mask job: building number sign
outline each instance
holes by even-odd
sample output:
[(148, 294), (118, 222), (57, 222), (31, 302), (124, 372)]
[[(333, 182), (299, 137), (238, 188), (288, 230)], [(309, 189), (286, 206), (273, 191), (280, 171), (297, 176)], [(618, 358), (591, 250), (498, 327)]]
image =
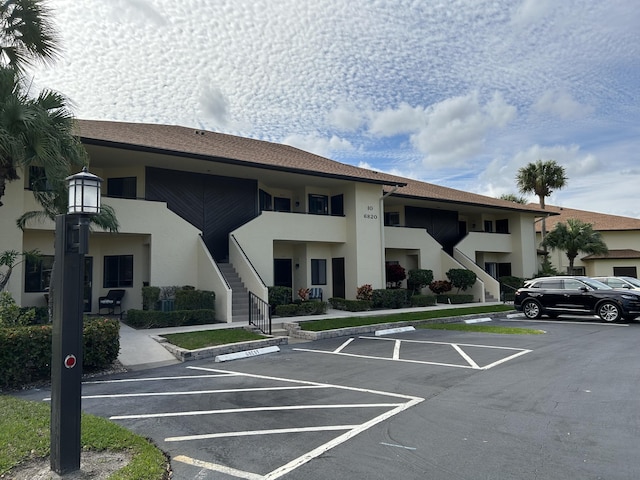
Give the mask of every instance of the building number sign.
[(374, 206), (368, 204), (366, 213), (364, 213), (364, 218), (367, 219), (372, 220), (376, 220), (378, 219), (378, 215), (375, 213), (374, 212)]

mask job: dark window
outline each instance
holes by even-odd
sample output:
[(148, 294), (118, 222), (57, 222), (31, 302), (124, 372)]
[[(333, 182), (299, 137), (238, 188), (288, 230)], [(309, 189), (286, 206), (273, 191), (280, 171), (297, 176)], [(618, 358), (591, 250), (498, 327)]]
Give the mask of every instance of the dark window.
[(291, 210), (291, 200), (288, 198), (278, 197), (274, 197), (274, 210), (278, 212), (290, 212)]
[(271, 211), (272, 209), (272, 196), (268, 193), (263, 190), (259, 190), (260, 211)]
[(512, 274), (512, 268), (511, 263), (498, 263), (497, 271), (498, 277), (498, 278), (506, 276), (511, 276)]
[(630, 267), (613, 267), (613, 275), (616, 276), (625, 276), (637, 278), (637, 268), (632, 266)]
[(133, 255), (121, 255), (119, 256), (104, 256), (104, 288), (133, 287)]
[(385, 212), (384, 217), (384, 222), (386, 226), (396, 226), (400, 225), (400, 216), (399, 212)]
[(309, 213), (314, 214), (324, 215), (328, 215), (328, 196), (324, 195), (313, 194), (309, 194), (308, 198), (309, 204)]
[(43, 292), (47, 290), (50, 284), (52, 268), (54, 260), (54, 256), (40, 256), (38, 259), (34, 259), (27, 257), (25, 264), (25, 292)]
[(45, 169), (43, 167), (31, 166), (29, 168), (29, 190), (48, 191), (52, 190), (51, 185), (47, 182)]
[(133, 199), (137, 198), (137, 181), (136, 177), (124, 177), (120, 178), (107, 178), (107, 196), (113, 197)]
[(311, 269), (312, 285), (326, 285), (326, 259), (311, 259)]
[[(585, 276), (586, 271), (584, 266), (574, 266), (573, 268), (573, 272), (567, 272), (571, 275), (581, 276)], [(569, 269), (567, 266), (567, 271), (569, 271)]]
[(340, 195), (332, 196), (331, 199), (331, 215), (336, 216), (344, 216), (344, 197), (341, 193)]
[(531, 288), (552, 289), (562, 289), (562, 281), (560, 280), (547, 280), (543, 281), (539, 281), (533, 284)]
[(493, 231), (493, 222), (490, 220), (485, 220), (484, 223), (484, 231), (488, 233), (492, 233)]
[(500, 233), (507, 234), (509, 233), (509, 224), (508, 219), (504, 219), (500, 220), (496, 220), (495, 224), (496, 228), (496, 233)]

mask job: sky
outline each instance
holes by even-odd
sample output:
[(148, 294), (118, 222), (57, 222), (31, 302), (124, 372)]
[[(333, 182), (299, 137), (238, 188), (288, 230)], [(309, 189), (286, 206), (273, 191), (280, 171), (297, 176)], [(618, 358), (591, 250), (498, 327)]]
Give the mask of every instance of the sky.
[[(291, 145), (338, 161), (491, 197), (517, 193), (516, 176), (519, 168), (538, 160), (554, 160), (566, 169), (567, 185), (547, 198), (546, 204), (640, 218), (640, 2), (633, 0), (47, 0), (64, 50), (56, 64), (32, 69), (34, 92), (46, 87), (67, 95), (77, 118), (180, 125)], [(524, 195), (529, 201), (538, 202), (536, 196)]]

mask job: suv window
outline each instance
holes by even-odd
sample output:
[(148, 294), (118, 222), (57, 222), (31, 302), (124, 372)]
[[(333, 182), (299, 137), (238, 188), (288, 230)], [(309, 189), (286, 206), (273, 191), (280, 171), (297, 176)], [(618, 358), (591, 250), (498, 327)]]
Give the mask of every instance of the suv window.
[(541, 280), (531, 285), (531, 288), (550, 289), (562, 289), (562, 281), (560, 280)]
[(586, 287), (584, 286), (586, 285), (579, 281), (571, 279), (568, 279), (564, 280), (564, 289), (571, 290), (578, 290), (581, 288)]

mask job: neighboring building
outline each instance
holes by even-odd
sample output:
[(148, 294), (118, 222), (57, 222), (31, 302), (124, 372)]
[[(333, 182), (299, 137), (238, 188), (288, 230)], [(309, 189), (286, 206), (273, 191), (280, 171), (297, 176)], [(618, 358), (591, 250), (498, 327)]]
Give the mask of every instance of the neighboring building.
[[(268, 286), (321, 287), (325, 300), (331, 297), (355, 298), (357, 287), (369, 283), (375, 288), (385, 288), (385, 262), (397, 262), (407, 270), (417, 268), (432, 269), (435, 279), (445, 279), (445, 272), (454, 267), (474, 270), (479, 280), (471, 293), (480, 301), (499, 297), (498, 277), (505, 275), (532, 277), (537, 270), (534, 222), (544, 212), (538, 207), (481, 196), (339, 163), (289, 146), (176, 126), (79, 120), (79, 134), (90, 156), (90, 172), (103, 177), (103, 202), (114, 207), (120, 224), (119, 234), (92, 231), (86, 263), (85, 310), (97, 312), (97, 299), (113, 288), (125, 288), (124, 308), (142, 308), (141, 287), (185, 285), (215, 291), (218, 321), (241, 319), (248, 304), (246, 291), (239, 287), (238, 276), (245, 288), (266, 301)], [(41, 261), (18, 265), (7, 288), (20, 305), (44, 305), (53, 254), (53, 223), (34, 224), (23, 232), (15, 227), (15, 219), (24, 212), (38, 209), (28, 186), (38, 174), (37, 168), (22, 174), (23, 180), (9, 183), (0, 212), (0, 251), (39, 249), (44, 256)]]
[[(637, 278), (640, 271), (640, 219), (606, 214), (547, 205), (545, 209), (556, 215), (546, 219), (546, 232), (552, 231), (558, 222), (566, 223), (568, 219), (577, 219), (592, 225), (594, 230), (600, 233), (609, 250), (608, 254), (594, 255), (579, 254), (574, 263), (574, 272), (579, 275), (596, 276), (629, 276)], [(549, 255), (550, 263), (561, 273), (568, 273), (569, 262), (564, 251), (552, 250)], [(542, 242), (540, 221), (536, 225), (537, 243)]]

